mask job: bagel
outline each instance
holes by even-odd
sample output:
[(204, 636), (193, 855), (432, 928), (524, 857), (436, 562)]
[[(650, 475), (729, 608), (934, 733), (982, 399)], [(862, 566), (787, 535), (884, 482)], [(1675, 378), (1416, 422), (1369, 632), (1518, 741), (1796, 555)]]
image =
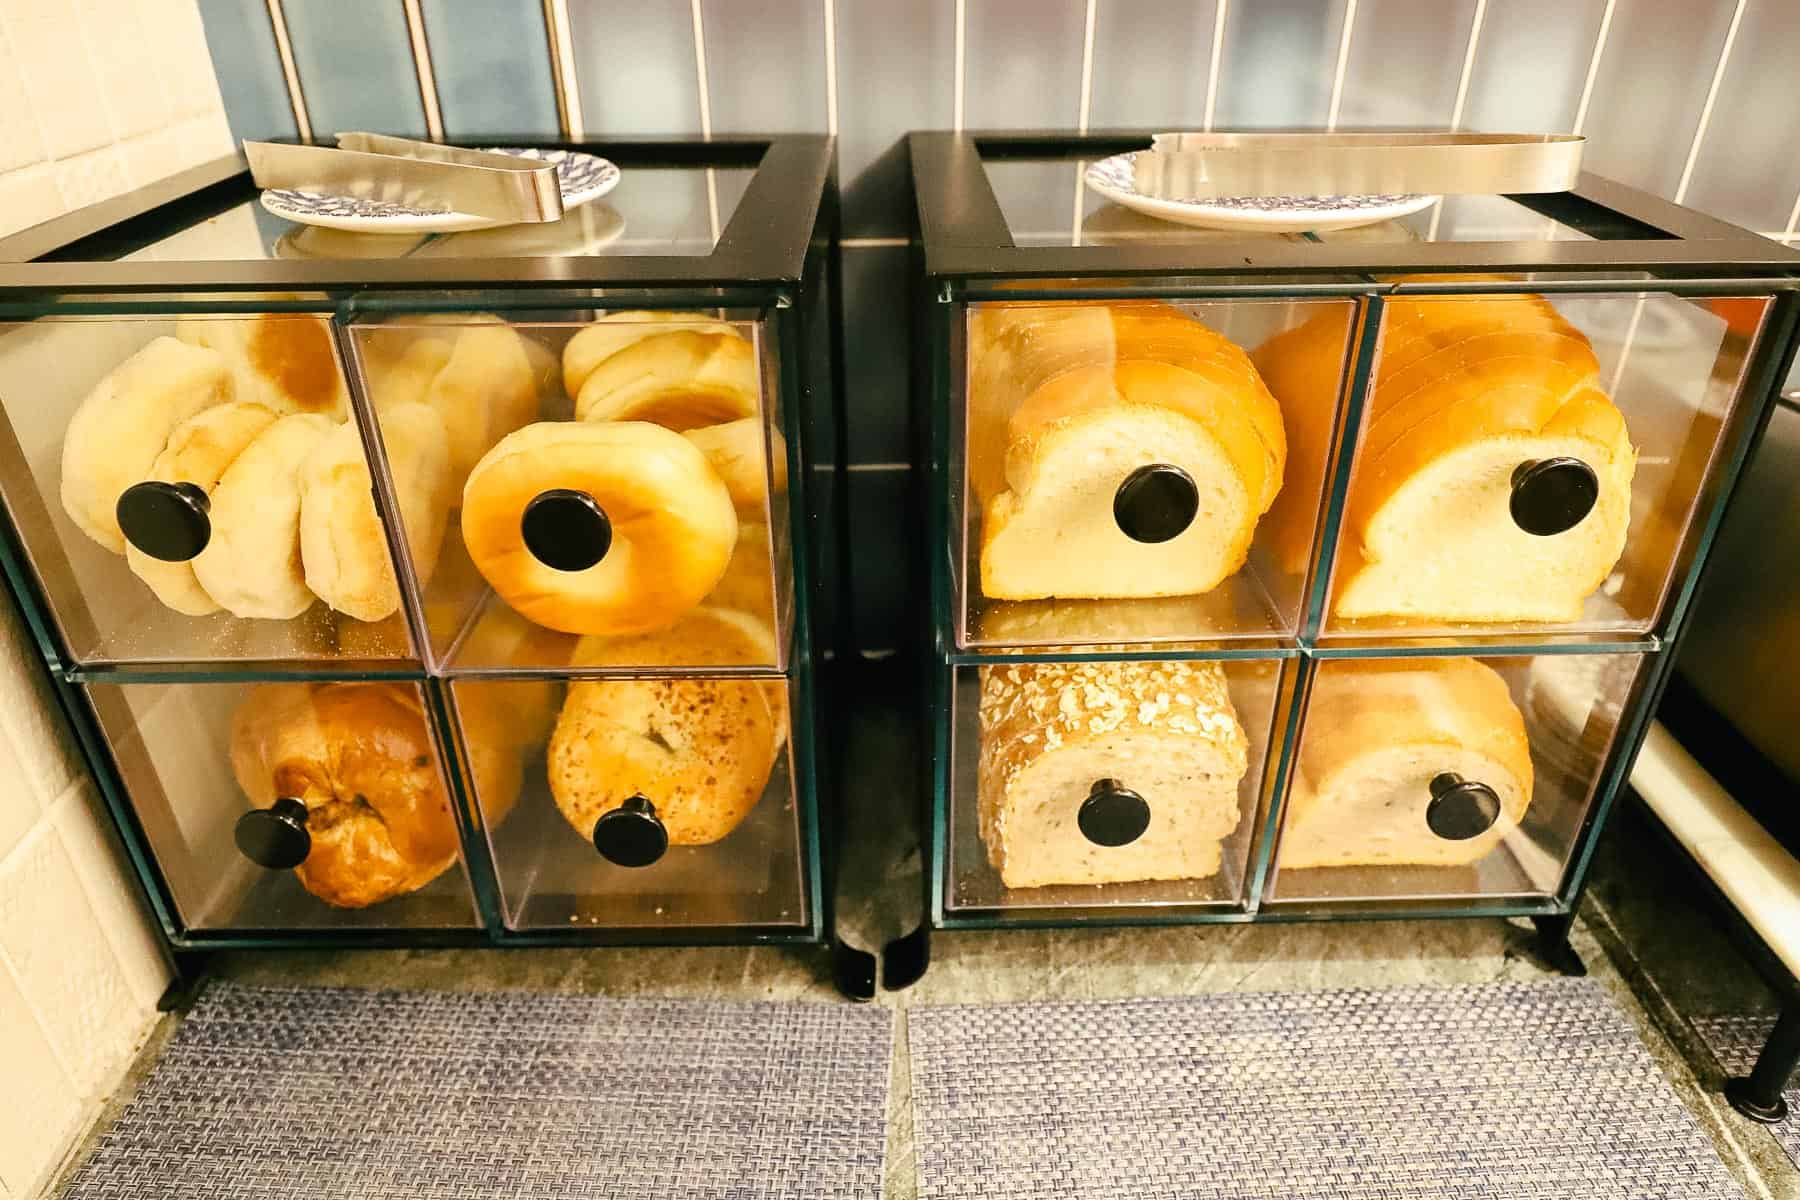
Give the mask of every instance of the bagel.
[(320, 414), (340, 421), (349, 414), (349, 397), (344, 375), (340, 369), (328, 318), (312, 314), (271, 312), (250, 316), (183, 316), (177, 320), (176, 337), (184, 342), (223, 353), (234, 375), (236, 398), (261, 405), (281, 415), (301, 413)]
[(765, 519), (769, 492), (784, 493), (787, 485), (786, 446), (779, 432), (771, 429), (769, 436), (774, 453), (772, 474), (765, 469), (763, 421), (753, 417), (685, 431), (682, 435), (700, 449), (726, 486), (740, 515), (757, 519)]
[[(210, 496), (227, 468), (256, 436), (276, 419), (276, 414), (259, 405), (230, 401), (202, 411), (176, 427), (164, 449), (151, 466), (147, 479), (193, 483)], [(149, 556), (127, 542), (124, 553), (130, 570), (168, 607), (187, 616), (203, 616), (219, 611), (219, 606), (198, 582), (190, 561), (169, 561)]]
[(729, 324), (688, 312), (629, 310), (606, 314), (571, 338), (564, 348), (562, 358), (562, 380), (569, 397), (577, 396), (589, 375), (605, 359), (646, 338), (670, 331), (667, 326), (674, 325), (704, 333), (721, 333), (738, 337), (737, 330)]
[(752, 810), (765, 791), (777, 752), (774, 722), (760, 681), (727, 679), (588, 680), (572, 684), (550, 741), (547, 771), (553, 799), (574, 830), (589, 838), (599, 818), (637, 794), (650, 799), (672, 845), (706, 845), (728, 836)]
[[(707, 595), (725, 572), (737, 534), (737, 522), (728, 491), (697, 448), (676, 433), (644, 422), (564, 423), (536, 423), (508, 435), (477, 463), (464, 488), (461, 529), (469, 557), (497, 594), (527, 619), (560, 632), (615, 635), (643, 633), (667, 627)], [(610, 549), (597, 563), (583, 570), (561, 571), (538, 560), (526, 546), (520, 527), (527, 508), (537, 496), (554, 488), (586, 493), (604, 510), (612, 531)]]
[(223, 474), (213, 492), (210, 507), (212, 534), (207, 546), (191, 561), (196, 580), (218, 605), (238, 617), (290, 619), (303, 614), (316, 600), (305, 581), (299, 534), (301, 499), (300, 470), (307, 459), (336, 426), (330, 418), (314, 414), (295, 414), (276, 419), (251, 440)]
[(750, 613), (774, 622), (774, 581), (768, 525), (760, 522), (740, 521), (738, 538), (724, 575), (706, 598), (707, 605)]
[(736, 334), (680, 330), (646, 337), (600, 361), (588, 375), (576, 396), (575, 418), (585, 421), (646, 420), (680, 432), (758, 415), (759, 392), (755, 353), (751, 343)]
[[(374, 503), (372, 478), (356, 423), (344, 422), (322, 440), (301, 469), (300, 541), (306, 585), (327, 605), (360, 621), (379, 621), (399, 611), (400, 593), (384, 527)], [(451, 495), (448, 438), (436, 410), (421, 404), (406, 404), (383, 411), (380, 424), (400, 519), (420, 587), (430, 581), (442, 542)]]
[(64, 509), (77, 526), (95, 542), (114, 553), (123, 553), (126, 543), (115, 513), (120, 494), (147, 477), (176, 427), (197, 413), (233, 398), (230, 365), (221, 354), (167, 337), (154, 339), (103, 377), (79, 406), (66, 428), (62, 450), (60, 496)]

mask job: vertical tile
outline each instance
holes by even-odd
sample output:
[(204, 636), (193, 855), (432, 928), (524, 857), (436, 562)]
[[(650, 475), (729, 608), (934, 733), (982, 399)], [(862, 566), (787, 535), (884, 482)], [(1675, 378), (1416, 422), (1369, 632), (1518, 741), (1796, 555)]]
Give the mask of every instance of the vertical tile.
[(109, 0), (83, 0), (78, 9), (82, 34), (87, 42), (115, 138), (121, 139), (154, 130), (168, 123), (171, 117), (169, 100), (157, 71), (151, 47), (134, 6)]
[(1130, 126), (1201, 128), (1204, 120), (1217, 0), (1108, 0), (1097, 7), (1089, 127)]
[(480, 5), (455, 4), (448, 0), (424, 0), (422, 8), (445, 133), (451, 137), (491, 134), (529, 134), (554, 137), (559, 129), (542, 0), (490, 0)]
[(58, 1162), (64, 1146), (73, 1138), (82, 1110), (80, 1098), (55, 1055), (39, 1023), (14, 977), (0, 960), (0, 1060), (6, 1064), (5, 1077), (11, 1100), (0, 1107), (0, 1174), (19, 1197), (33, 1196)]
[(32, 788), (45, 807), (85, 770), (77, 745), (47, 681), (44, 662), (12, 603), (0, 600), (0, 735), (8, 738), (21, 769), (14, 786)]
[(955, 21), (955, 0), (836, 0), (839, 96), (839, 162), (846, 236), (893, 236), (905, 232), (910, 221), (909, 178), (903, 138), (908, 131), (951, 128), (953, 116)]
[(1072, 128), (1078, 123), (1086, 6), (1084, 0), (967, 0), (965, 11), (964, 128)]
[[(223, 115), (224, 109), (216, 71), (210, 54), (207, 31), (198, 0), (130, 0), (139, 15), (139, 25), (168, 98), (173, 118)], [(261, 4), (263, 36), (268, 39), (271, 53), (273, 46), (266, 10)], [(281, 108), (286, 109), (285, 89), (277, 67), (273, 81), (281, 93)]]
[(1340, 105), (1339, 127), (1378, 126), (1448, 127), (1452, 114), (1474, 13), (1475, 0), (1359, 0)]
[(712, 127), (715, 132), (824, 132), (828, 127), (826, 93), (824, 0), (702, 0)]
[(129, 994), (140, 1012), (153, 1008), (169, 982), (170, 975), (152, 919), (140, 896), (139, 884), (129, 868), (110, 819), (91, 780), (79, 779), (52, 808), (49, 816), (73, 864), (103, 935), (120, 967)]
[(1330, 96), (1345, 9), (1345, 0), (1240, 0), (1227, 12), (1214, 124), (1219, 129), (1325, 125), (1329, 114)]
[(103, 201), (128, 190), (123, 158), (117, 146), (111, 145), (58, 160), (55, 165), (57, 182), (66, 206), (72, 210)]
[(88, 48), (79, 26), (59, 4), (38, 0), (0, 5), (0, 24), (10, 45), (19, 74), (46, 145), (52, 157), (77, 153), (109, 145), (114, 136)]
[(1499, 4), (1490, 1), (1485, 12), (1464, 110), (1463, 127), (1475, 131), (1565, 133), (1571, 131), (1606, 0), (1508, 0)]
[(600, 0), (569, 0), (569, 16), (584, 127), (591, 134), (657, 134), (699, 131), (699, 105), (690, 4), (685, 0), (635, 0), (628, 4), (615, 4)]
[(0, 23), (0, 173), (43, 161), (48, 153), (27, 92), (23, 74), (13, 54), (3, 23)]
[(199, 0), (205, 35), (234, 138), (238, 140), (296, 136), (296, 126), (264, 0)]
[(10, 853), (25, 837), (44, 814), (48, 803), (48, 798), (40, 796), (37, 789), (24, 782), (24, 773), (9, 738), (0, 735), (0, 779), (12, 781), (12, 785), (0, 789), (0, 861), (4, 861)]
[(856, 648), (860, 651), (889, 651), (910, 646), (916, 639), (915, 625), (923, 598), (914, 595), (914, 554), (911, 549), (922, 531), (912, 528), (919, 508), (910, 497), (913, 475), (911, 469), (852, 470), (847, 473), (849, 520), (849, 569), (852, 574), (853, 623)]
[(321, 135), (357, 130), (424, 136), (423, 110), (401, 0), (367, 0), (361, 3), (291, 4), (284, 5), (294, 56), (314, 133)]
[(0, 173), (0, 237), (30, 227), (66, 212), (56, 185), (54, 164), (45, 162)]
[(901, 463), (909, 461), (911, 437), (908, 320), (911, 278), (909, 249), (902, 247), (869, 247), (844, 249), (845, 386), (849, 461), (856, 463)]
[(1800, 77), (1792, 67), (1800, 51), (1800, 8), (1790, 3), (1752, 2), (1745, 10), (1684, 203), (1758, 231), (1784, 230), (1796, 195), (1800, 190), (1800, 155), (1796, 151), (1794, 112), (1800, 111)]
[(1693, 0), (1679, 5), (1622, 3), (1615, 9), (1583, 132), (1588, 138), (1582, 166), (1601, 175), (1665, 196), (1672, 196), (1684, 166), (1734, 7), (1734, 0)]

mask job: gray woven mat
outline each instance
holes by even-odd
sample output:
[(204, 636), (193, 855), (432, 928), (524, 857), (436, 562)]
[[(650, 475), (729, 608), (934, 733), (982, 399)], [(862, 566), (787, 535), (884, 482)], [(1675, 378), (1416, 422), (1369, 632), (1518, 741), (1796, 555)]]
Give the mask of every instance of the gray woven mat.
[(369, 1200), (492, 1198), (859, 1198), (876, 1199), (881, 1175), (892, 1013), (844, 1005), (700, 1002), (500, 993), (470, 994), (244, 987), (215, 982), (185, 1020), (158, 1065), (64, 1194), (79, 1198), (314, 1198)]
[(1573, 980), (1436, 989), (1227, 994), (1183, 999), (910, 1009), (908, 1016), (920, 1196), (926, 1200), (981, 1197), (985, 1200), (1202, 1198), (1309, 1200), (1514, 1197), (1742, 1197), (1739, 1189), (1634, 1032), (1597, 983)]
[[(1732, 1014), (1696, 1018), (1692, 1023), (1723, 1069), (1730, 1075), (1748, 1074), (1775, 1022), (1774, 1014)], [(1796, 1076), (1783, 1091), (1791, 1112), (1787, 1119), (1768, 1127), (1789, 1157), (1800, 1168), (1800, 1076)]]

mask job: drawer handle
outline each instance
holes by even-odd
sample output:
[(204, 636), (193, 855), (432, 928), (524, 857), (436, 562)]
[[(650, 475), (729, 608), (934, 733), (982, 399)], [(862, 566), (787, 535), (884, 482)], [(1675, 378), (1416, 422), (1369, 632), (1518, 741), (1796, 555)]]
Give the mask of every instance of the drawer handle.
[(204, 489), (194, 483), (151, 480), (130, 486), (119, 497), (115, 510), (120, 529), (131, 545), (151, 558), (169, 562), (182, 562), (194, 559), (210, 542), (209, 496)]
[(303, 863), (311, 851), (311, 838), (307, 828), (308, 810), (301, 800), (281, 796), (268, 809), (254, 809), (243, 814), (236, 823), (234, 830), (235, 841), (241, 852), (254, 863), (272, 870), (292, 869)]
[(528, 551), (543, 564), (559, 571), (572, 572), (585, 570), (599, 563), (609, 551), (612, 538), (610, 521), (598, 502), (586, 492), (559, 488), (542, 491), (528, 503), (521, 518), (521, 534)]
[(1198, 509), (1198, 490), (1191, 476), (1181, 468), (1168, 464), (1151, 464), (1134, 470), (1119, 486), (1114, 496), (1113, 509), (1116, 524), (1129, 538), (1142, 543), (1162, 543), (1177, 537), (1192, 524)]
[(1516, 525), (1526, 533), (1539, 536), (1560, 534), (1575, 527), (1591, 512), (1599, 497), (1599, 481), (1593, 468), (1579, 458), (1556, 457), (1522, 462), (1512, 471), (1510, 513)]
[(1078, 811), (1078, 826), (1083, 835), (1095, 845), (1112, 848), (1127, 845), (1138, 839), (1147, 829), (1151, 814), (1149, 805), (1141, 795), (1125, 787), (1116, 779), (1104, 778), (1094, 782), (1088, 795)]
[(640, 793), (624, 801), (620, 806), (602, 814), (596, 822), (592, 837), (595, 848), (606, 860), (622, 867), (635, 868), (648, 866), (658, 861), (665, 853), (669, 844), (668, 836), (652, 802)]
[(1467, 840), (1478, 836), (1490, 829), (1498, 819), (1501, 808), (1499, 797), (1493, 789), (1483, 783), (1466, 780), (1453, 772), (1443, 772), (1433, 777), (1429, 784), (1431, 798), (1426, 811), (1426, 822), (1435, 836), (1452, 841)]

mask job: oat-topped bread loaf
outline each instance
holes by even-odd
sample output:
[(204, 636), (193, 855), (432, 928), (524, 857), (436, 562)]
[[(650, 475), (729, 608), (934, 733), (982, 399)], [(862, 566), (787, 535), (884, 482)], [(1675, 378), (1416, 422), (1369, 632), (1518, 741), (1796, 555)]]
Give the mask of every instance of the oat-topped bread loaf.
[(1220, 870), (1221, 844), (1240, 823), (1239, 783), (1247, 771), (1247, 740), (1232, 705), (1223, 668), (1213, 662), (1117, 662), (984, 667), (981, 674), (978, 797), (981, 837), (1006, 887), (1206, 878)]
[[(980, 569), (982, 592), (992, 599), (1080, 598), (1188, 595), (1209, 591), (1244, 564), (1256, 524), (1281, 488), (1287, 446), (1280, 411), (1245, 352), (1204, 324), (1167, 304), (1054, 304), (993, 305), (976, 310), (969, 322), (969, 482), (982, 514)], [(1143, 470), (1156, 467), (1163, 483), (1186, 474), (1181, 500), (1167, 505), (1145, 491)], [(1130, 516), (1130, 495), (1151, 499), (1157, 528), (1148, 531)]]
[(1328, 866), (1461, 866), (1481, 859), (1520, 821), (1532, 797), (1533, 771), (1524, 722), (1501, 675), (1475, 659), (1424, 657), (1381, 660), (1332, 660), (1321, 666), (1312, 688), (1278, 855), (1283, 870)]
[[(1338, 554), (1333, 610), (1338, 617), (1488, 622), (1576, 620), (1586, 598), (1602, 585), (1623, 551), (1630, 512), (1630, 489), (1636, 458), (1621, 414), (1600, 386), (1598, 361), (1587, 339), (1539, 295), (1394, 298), (1387, 303), (1374, 387), (1369, 394)], [(1330, 421), (1344, 343), (1342, 315), (1329, 312), (1264, 344), (1255, 361), (1294, 424)], [(1591, 511), (1579, 496), (1583, 468), (1591, 472)], [(1311, 523), (1314, 513), (1277, 514), (1281, 518)]]

